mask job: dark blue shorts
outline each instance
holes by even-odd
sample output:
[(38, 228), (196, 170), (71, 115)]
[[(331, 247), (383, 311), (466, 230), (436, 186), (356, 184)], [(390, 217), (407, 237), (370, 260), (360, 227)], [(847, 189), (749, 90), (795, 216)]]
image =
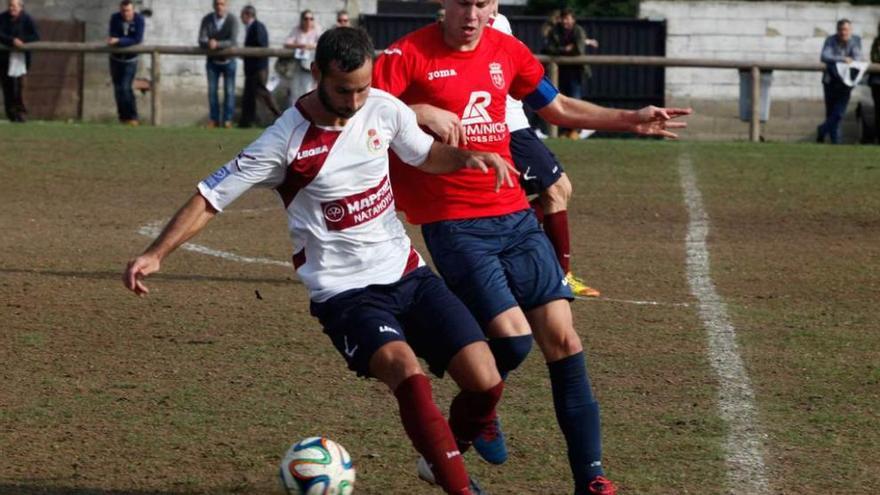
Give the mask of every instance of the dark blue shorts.
[(531, 128), (524, 128), (511, 133), (510, 148), (515, 167), (520, 173), (520, 182), (527, 195), (539, 194), (558, 181), (564, 170), (556, 157), (537, 136)]
[(396, 283), (384, 285), (371, 285), (364, 288), (347, 291), (321, 303), (312, 302), (310, 309), (313, 316), (317, 317), (336, 348), (346, 360), (349, 368), (361, 376), (370, 376), (369, 367), (370, 358), (381, 346), (393, 341), (406, 341), (417, 355), (427, 362), (432, 373), (442, 377), (450, 360), (464, 347), (474, 342), (486, 340), (474, 318), (463, 304), (429, 268), (421, 267), (406, 275)]
[(484, 327), (495, 317), (504, 311), (517, 305), (526, 311), (558, 299), (572, 300), (573, 296), (558, 262), (553, 248), (530, 209), (502, 216), (462, 220), (443, 221), (422, 225), (422, 233), (435, 265), (449, 287), (464, 303)]

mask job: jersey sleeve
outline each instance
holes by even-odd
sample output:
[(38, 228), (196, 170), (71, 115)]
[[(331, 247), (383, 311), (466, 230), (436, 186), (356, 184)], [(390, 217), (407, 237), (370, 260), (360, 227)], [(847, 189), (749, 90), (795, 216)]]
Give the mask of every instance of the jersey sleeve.
[(372, 86), (385, 91), (396, 97), (398, 97), (405, 92), (410, 83), (410, 68), (412, 64), (409, 53), (404, 52), (405, 48), (403, 43), (395, 43), (384, 50), (382, 54), (376, 59), (373, 69), (373, 77)]
[(221, 211), (252, 187), (275, 187), (283, 181), (287, 162), (287, 152), (290, 129), (282, 123), (283, 116), (256, 140), (239, 153), (235, 158), (222, 166), (198, 184), (198, 190), (217, 211)]
[(514, 78), (509, 89), (509, 94), (519, 100), (523, 99), (537, 88), (544, 75), (544, 69), (542, 65), (531, 52), (526, 45), (517, 39), (511, 37), (507, 39), (509, 48), (517, 67)]
[(396, 113), (398, 117), (396, 132), (390, 144), (391, 148), (403, 162), (415, 166), (420, 166), (427, 158), (433, 144), (435, 140), (418, 126), (416, 113), (402, 102), (395, 99)]

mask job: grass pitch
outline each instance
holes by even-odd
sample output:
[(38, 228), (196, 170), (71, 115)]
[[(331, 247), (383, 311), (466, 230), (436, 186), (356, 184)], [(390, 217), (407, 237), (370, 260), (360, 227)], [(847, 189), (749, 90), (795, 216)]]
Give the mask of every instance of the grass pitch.
[[(185, 251), (177, 251), (148, 282), (153, 292), (144, 300), (125, 292), (119, 278), (126, 261), (150, 241), (138, 228), (166, 220), (193, 191), (196, 182), (234, 155), (256, 131), (129, 128), (35, 123), (24, 126), (0, 125), (0, 420), (0, 493), (56, 495), (274, 493), (278, 461), (290, 442), (323, 433), (347, 446), (358, 466), (357, 494), (434, 493), (415, 477), (415, 456), (397, 420), (395, 403), (382, 385), (354, 378), (308, 313), (306, 292), (289, 269), (274, 265), (229, 261)], [(605, 464), (624, 494), (728, 494), (723, 446), (727, 429), (716, 409), (717, 381), (707, 359), (705, 333), (687, 285), (684, 242), (688, 221), (678, 174), (678, 159), (685, 154), (693, 161), (709, 218), (712, 277), (728, 309), (754, 390), (771, 490), (773, 494), (880, 493), (880, 337), (875, 330), (880, 311), (880, 148), (769, 144), (707, 144), (590, 140), (551, 143), (575, 185), (571, 214), (574, 271), (603, 292), (603, 300), (573, 302), (576, 325), (586, 344), (594, 387), (603, 407)], [(467, 455), (469, 468), (493, 494), (570, 494), (564, 444), (555, 424), (546, 369), (537, 351), (512, 377), (500, 407), (511, 450), (510, 463), (498, 469)], [(242, 256), (285, 261), (290, 253), (283, 212), (273, 194), (257, 190), (219, 217), (193, 242)], [(450, 380), (435, 381), (437, 399), (445, 408), (454, 393)]]

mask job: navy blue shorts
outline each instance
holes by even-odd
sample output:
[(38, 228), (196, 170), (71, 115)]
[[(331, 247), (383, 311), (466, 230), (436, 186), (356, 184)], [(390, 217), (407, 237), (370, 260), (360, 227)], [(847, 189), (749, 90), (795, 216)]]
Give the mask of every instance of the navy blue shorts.
[(526, 311), (558, 299), (572, 300), (573, 296), (549, 240), (539, 225), (531, 209), (502, 216), (473, 219), (443, 221), (422, 225), (422, 233), (435, 265), (449, 287), (464, 303), (484, 327), (495, 317), (504, 311), (517, 305)]
[(322, 303), (312, 302), (310, 309), (313, 316), (317, 317), (336, 348), (346, 360), (349, 368), (361, 376), (370, 376), (369, 369), (370, 358), (382, 346), (393, 341), (405, 341), (416, 354), (427, 362), (432, 373), (442, 377), (450, 360), (464, 347), (474, 342), (485, 340), (482, 330), (465, 306), (428, 267), (420, 267), (393, 284), (369, 286), (341, 293)]
[(564, 170), (556, 157), (537, 136), (531, 128), (524, 128), (511, 133), (510, 148), (515, 167), (520, 173), (520, 182), (527, 195), (539, 194), (558, 181)]

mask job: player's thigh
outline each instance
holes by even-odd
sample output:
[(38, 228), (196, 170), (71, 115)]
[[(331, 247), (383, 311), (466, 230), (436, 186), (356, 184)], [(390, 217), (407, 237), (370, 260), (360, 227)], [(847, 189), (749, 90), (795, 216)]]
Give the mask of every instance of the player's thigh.
[(564, 171), (562, 166), (556, 157), (537, 136), (532, 129), (521, 129), (511, 133), (510, 149), (515, 166), (520, 173), (520, 181), (527, 195), (540, 194), (555, 184), (561, 178)]
[(559, 179), (548, 188), (543, 191), (540, 195), (541, 204), (545, 215), (552, 214), (566, 209), (572, 193), (572, 187), (566, 173), (563, 173)]
[(481, 327), (486, 328), (491, 320), (508, 309), (516, 306), (517, 302), (509, 288), (504, 268), (499, 258), (499, 253), (504, 243), (504, 231), (499, 229), (497, 217), (455, 221), (446, 221), (423, 225), (422, 229), (423, 235), (435, 265), (449, 288), (471, 312)]
[(558, 299), (572, 300), (573, 296), (549, 240), (540, 227), (532, 211), (528, 211), (511, 219), (515, 224), (511, 226), (511, 235), (507, 246), (500, 258), (511, 291), (521, 308), (527, 313), (532, 309)]
[(462, 390), (477, 391), (486, 390), (498, 384), (501, 380), (493, 355), (486, 341), (478, 341), (470, 344), (459, 350), (452, 358), (447, 367), (449, 374)]
[[(417, 355), (427, 362), (430, 370), (437, 376), (442, 376), (459, 352), (475, 343), (481, 343), (485, 348), (485, 337), (481, 328), (469, 310), (431, 270), (424, 267), (419, 269), (415, 275), (418, 284), (408, 305), (407, 309), (401, 317), (405, 330), (406, 339)], [(462, 372), (470, 371), (475, 379), (479, 379), (486, 370), (482, 367), (468, 370), (463, 366)]]
[(397, 302), (390, 294), (367, 289), (359, 289), (336, 296), (325, 302), (311, 304), (311, 313), (319, 319), (325, 334), (329, 336), (334, 346), (346, 361), (349, 368), (360, 376), (373, 376), (370, 367), (371, 359), (374, 353), (388, 343), (398, 341), (405, 342), (403, 326), (397, 317)]
[(385, 383), (393, 392), (405, 379), (417, 374), (424, 374), (414, 351), (405, 341), (400, 340), (388, 341), (373, 352), (369, 360), (369, 369), (370, 375)]

